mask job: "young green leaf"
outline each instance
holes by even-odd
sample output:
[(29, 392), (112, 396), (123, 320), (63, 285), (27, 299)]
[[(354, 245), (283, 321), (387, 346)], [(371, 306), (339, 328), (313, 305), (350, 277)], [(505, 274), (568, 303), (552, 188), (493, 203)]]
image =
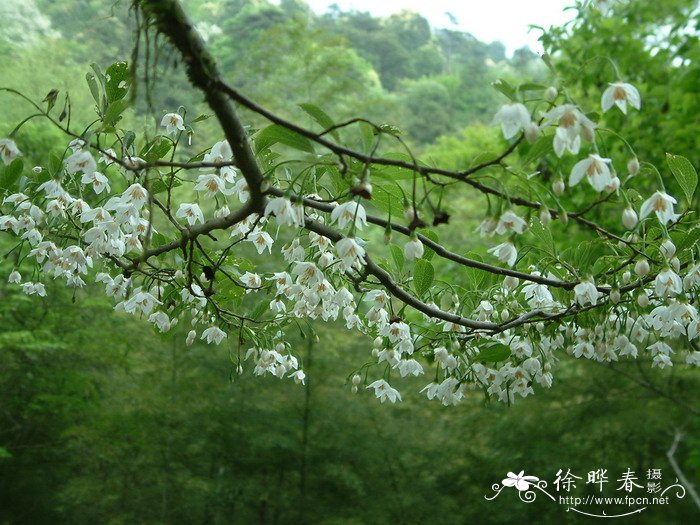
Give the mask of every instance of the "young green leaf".
[(668, 153), (666, 155), (667, 162), (674, 176), (684, 192), (689, 204), (691, 203), (696, 188), (698, 183), (698, 176), (695, 169), (688, 159), (682, 156)]

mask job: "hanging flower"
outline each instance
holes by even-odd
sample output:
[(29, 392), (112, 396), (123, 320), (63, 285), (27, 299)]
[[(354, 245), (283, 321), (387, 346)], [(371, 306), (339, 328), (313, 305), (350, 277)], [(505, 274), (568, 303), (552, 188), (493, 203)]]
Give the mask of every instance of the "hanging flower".
[(516, 135), (519, 131), (524, 130), (531, 124), (531, 117), (526, 107), (522, 103), (504, 104), (496, 114), (493, 120), (493, 125), (500, 124), (503, 134), (506, 139), (510, 139)]
[(569, 182), (569, 186), (574, 186), (580, 182), (585, 176), (591, 185), (596, 191), (601, 192), (605, 190), (613, 181), (610, 169), (608, 165), (611, 163), (611, 159), (601, 157), (595, 154), (590, 154), (587, 158), (580, 161), (575, 164), (570, 175)]
[(641, 108), (641, 98), (639, 92), (635, 87), (628, 83), (618, 82), (610, 84), (608, 88), (602, 93), (601, 103), (603, 112), (607, 112), (615, 104), (625, 115), (627, 111), (627, 104), (638, 110)]
[(652, 211), (656, 214), (659, 221), (663, 224), (676, 221), (680, 215), (674, 213), (674, 206), (677, 202), (676, 199), (664, 192), (656, 191), (653, 195), (642, 204), (640, 211), (640, 219), (645, 219)]
[(163, 116), (161, 123), (161, 127), (165, 127), (168, 134), (174, 134), (178, 131), (185, 131), (184, 122), (182, 116), (176, 113), (168, 113)]

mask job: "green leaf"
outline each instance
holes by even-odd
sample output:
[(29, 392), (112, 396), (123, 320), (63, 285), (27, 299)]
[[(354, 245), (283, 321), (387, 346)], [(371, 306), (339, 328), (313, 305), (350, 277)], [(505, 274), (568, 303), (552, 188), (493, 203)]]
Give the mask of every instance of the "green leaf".
[[(150, 194), (157, 194), (167, 190), (170, 184), (163, 178), (151, 182), (149, 188)], [(175, 188), (181, 186), (182, 182), (178, 179), (174, 179), (170, 185), (170, 188)]]
[(0, 189), (7, 190), (14, 186), (21, 175), (24, 165), (23, 159), (17, 158), (4, 168), (4, 169), (0, 177)]
[(413, 274), (413, 285), (416, 292), (419, 297), (422, 297), (432, 285), (434, 278), (434, 269), (432, 264), (428, 261), (424, 259), (420, 259), (415, 262)]
[(476, 361), (487, 362), (498, 362), (506, 360), (511, 354), (510, 348), (503, 344), (497, 343), (481, 350), (474, 358)]
[(277, 143), (285, 145), (295, 149), (311, 153), (315, 152), (313, 145), (307, 138), (297, 133), (277, 124), (273, 124), (263, 129), (256, 134), (255, 141), (256, 153), (259, 153)]
[(148, 162), (149, 162), (161, 159), (167, 155), (172, 148), (172, 142), (162, 137), (157, 137), (143, 149), (139, 156)]
[(395, 244), (390, 244), (389, 247), (391, 252), (392, 258), (397, 269), (397, 270), (402, 271), (404, 267), (405, 261), (403, 250), (401, 247)]
[(49, 155), (48, 164), (48, 171), (51, 178), (55, 177), (62, 169), (62, 157), (55, 152), (51, 152)]
[(363, 147), (365, 152), (370, 153), (373, 148), (374, 142), (375, 128), (365, 122), (360, 122), (359, 125), (362, 141)]
[(128, 101), (124, 100), (118, 100), (109, 104), (103, 118), (103, 123), (105, 127), (112, 127), (121, 118), (121, 114), (128, 108)]
[(685, 194), (689, 204), (692, 202), (692, 199), (698, 183), (698, 176), (695, 169), (688, 159), (682, 156), (668, 153), (666, 155), (667, 162), (675, 178)]
[(86, 75), (86, 80), (88, 84), (91, 94), (96, 103), (99, 111), (101, 110), (100, 97), (100, 90), (96, 79), (94, 74), (88, 72)]
[(391, 184), (378, 184), (374, 186), (371, 203), (379, 209), (394, 216), (401, 216), (403, 213), (403, 207), (404, 197), (400, 187), (395, 183)]
[(540, 245), (536, 247), (542, 249), (552, 256), (556, 257), (556, 250), (553, 238), (550, 229), (545, 226), (538, 220), (533, 220), (530, 229), (530, 231), (540, 244)]
[(497, 79), (496, 81), (492, 82), (492, 86), (506, 96), (509, 100), (516, 100), (516, 91), (514, 87), (504, 79)]
[[(333, 120), (323, 109), (313, 104), (307, 103), (303, 103), (298, 106), (304, 111), (325, 130), (329, 129), (335, 125)], [(337, 140), (339, 140), (339, 136), (336, 129), (329, 133)]]
[(190, 124), (196, 123), (202, 121), (204, 121), (212, 117), (214, 115), (212, 114), (204, 114), (200, 115), (190, 122)]
[(269, 308), (269, 301), (260, 301), (256, 307), (250, 315), (250, 319), (256, 320), (262, 316)]
[(123, 99), (127, 94), (130, 81), (128, 66), (126, 62), (116, 62), (108, 67), (105, 73), (106, 79), (105, 89), (108, 103), (112, 103)]
[[(421, 234), (437, 244), (440, 243), (438, 234), (431, 230), (426, 230)], [(429, 261), (434, 257), (435, 251), (427, 246), (424, 246), (424, 253), (422, 258)]]

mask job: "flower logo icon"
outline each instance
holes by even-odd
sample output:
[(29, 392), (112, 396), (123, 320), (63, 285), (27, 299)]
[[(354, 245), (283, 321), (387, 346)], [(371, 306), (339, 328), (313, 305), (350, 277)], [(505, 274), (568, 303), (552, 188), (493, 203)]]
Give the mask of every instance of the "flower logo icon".
[(518, 491), (525, 491), (529, 489), (531, 484), (535, 482), (539, 481), (539, 478), (532, 476), (524, 476), (524, 470), (518, 473), (517, 475), (512, 472), (507, 472), (507, 478), (502, 480), (502, 485), (508, 487), (514, 487), (518, 489)]

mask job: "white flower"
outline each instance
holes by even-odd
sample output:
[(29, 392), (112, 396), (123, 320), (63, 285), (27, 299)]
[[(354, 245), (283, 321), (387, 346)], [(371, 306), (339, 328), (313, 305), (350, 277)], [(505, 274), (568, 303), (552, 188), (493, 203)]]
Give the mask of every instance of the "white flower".
[(224, 180), (216, 174), (208, 174), (206, 175), (200, 175), (197, 179), (197, 183), (194, 187), (194, 191), (207, 191), (206, 197), (213, 198), (219, 193), (226, 195), (230, 195), (235, 190), (226, 188)]
[(175, 113), (168, 113), (163, 116), (161, 123), (161, 127), (165, 127), (167, 133), (172, 134), (177, 133), (178, 130), (183, 131), (185, 130), (183, 118), (179, 114)]
[(383, 403), (388, 400), (392, 403), (402, 400), (400, 394), (397, 390), (393, 388), (384, 380), (377, 380), (372, 383), (365, 388), (370, 389), (374, 389), (375, 396)]
[(104, 191), (109, 192), (111, 189), (107, 177), (101, 173), (96, 171), (91, 174), (84, 173), (81, 179), (81, 183), (86, 184), (91, 184), (95, 193), (100, 194)]
[(503, 485), (509, 487), (515, 487), (519, 491), (525, 491), (529, 489), (531, 483), (539, 481), (539, 478), (532, 476), (525, 476), (524, 471), (520, 471), (517, 475), (512, 472), (507, 472), (507, 478), (503, 479), (502, 482)]
[(635, 87), (628, 83), (617, 82), (610, 84), (608, 88), (602, 93), (601, 103), (603, 112), (607, 112), (615, 104), (625, 115), (627, 110), (627, 103), (639, 111), (641, 104), (641, 98), (639, 92)]
[(412, 238), (404, 245), (404, 255), (406, 260), (410, 261), (414, 259), (418, 259), (422, 257), (424, 253), (424, 247), (421, 241), (417, 238)]
[(574, 295), (575, 293), (574, 302), (582, 306), (587, 304), (596, 305), (598, 298), (602, 295), (596, 288), (593, 278), (591, 278), (578, 284), (574, 288)]
[(475, 231), (479, 233), (480, 236), (484, 237), (488, 237), (493, 236), (495, 232), (498, 225), (498, 221), (494, 217), (488, 216), (482, 220), (482, 221), (477, 227)]
[(677, 202), (676, 199), (664, 192), (656, 191), (653, 195), (642, 204), (640, 211), (640, 219), (645, 219), (652, 211), (656, 213), (658, 219), (662, 224), (666, 224), (670, 221), (675, 222), (680, 215), (674, 213), (674, 206)]
[(130, 186), (126, 189), (122, 195), (123, 202), (126, 204), (133, 204), (137, 209), (141, 209), (146, 203), (148, 199), (148, 192), (144, 187), (137, 183)]
[(263, 253), (266, 248), (271, 255), (271, 248), (274, 242), (271, 236), (267, 232), (260, 230), (256, 230), (248, 235), (247, 239), (250, 243), (251, 241), (260, 255)]
[(671, 295), (681, 294), (683, 289), (681, 278), (674, 272), (670, 268), (666, 268), (655, 277), (655, 294), (660, 297), (665, 297)]
[(338, 222), (339, 229), (344, 229), (348, 223), (353, 223), (360, 231), (367, 224), (366, 211), (362, 205), (354, 201), (349, 201), (334, 208), (331, 213), (331, 218), (332, 222)]
[(282, 197), (278, 197), (269, 200), (266, 206), (264, 213), (266, 217), (273, 213), (278, 224), (300, 227), (304, 225), (304, 220), (303, 209), (300, 207), (293, 206), (289, 199)]
[(195, 203), (181, 203), (177, 212), (175, 216), (178, 218), (184, 218), (191, 227), (197, 222), (204, 222), (203, 214), (199, 206)]
[(197, 334), (195, 330), (190, 330), (187, 335), (186, 340), (186, 344), (187, 346), (191, 346), (193, 344)]
[(97, 164), (89, 151), (78, 150), (67, 158), (65, 161), (65, 165), (66, 171), (70, 174), (74, 174), (81, 171), (84, 174), (91, 174), (97, 171)]
[(302, 370), (298, 370), (286, 377), (291, 378), (292, 378), (296, 384), (305, 384), (305, 374)]
[(11, 139), (0, 139), (0, 154), (5, 165), (9, 165), (14, 159), (22, 155), (15, 142)]
[(219, 328), (215, 326), (211, 326), (203, 331), (200, 339), (204, 340), (211, 345), (212, 342), (218, 345), (227, 337), (227, 334)]
[(20, 273), (15, 270), (13, 270), (10, 274), (8, 279), (8, 283), (13, 284), (17, 284), (21, 283), (21, 277)]
[(495, 233), (500, 234), (504, 234), (510, 231), (520, 234), (527, 228), (527, 222), (510, 210), (506, 210), (500, 217), (495, 229)]
[(412, 359), (406, 360), (401, 360), (395, 368), (398, 368), (402, 378), (411, 375), (416, 376), (416, 377), (424, 373), (423, 367), (416, 360)]
[(520, 103), (504, 104), (496, 114), (493, 120), (493, 125), (500, 124), (505, 138), (509, 139), (513, 137), (520, 131), (525, 129), (531, 122), (531, 117), (526, 107)]
[(241, 277), (241, 280), (245, 286), (250, 289), (245, 292), (249, 292), (262, 286), (262, 281), (261, 277), (257, 274), (249, 272), (245, 272)]
[(569, 186), (574, 186), (580, 182), (586, 175), (589, 182), (596, 191), (601, 192), (605, 190), (612, 182), (612, 178), (609, 166), (611, 159), (601, 157), (595, 154), (590, 154), (587, 159), (582, 160), (575, 164), (570, 175), (569, 182)]
[(352, 268), (358, 260), (361, 264), (365, 264), (365, 249), (353, 238), (346, 237), (339, 240), (335, 245), (335, 249), (339, 257), (347, 269)]
[(512, 242), (505, 242), (488, 250), (488, 253), (492, 254), (498, 258), (502, 262), (506, 263), (510, 266), (514, 265), (517, 259), (518, 254), (516, 249)]
[(553, 142), (553, 146), (556, 154), (561, 157), (566, 149), (575, 155), (579, 152), (581, 142), (580, 137), (582, 136), (587, 140), (592, 141), (594, 137), (595, 124), (589, 119), (574, 105), (567, 104), (554, 108), (543, 115), (547, 125), (558, 121), (558, 126), (556, 130)]

